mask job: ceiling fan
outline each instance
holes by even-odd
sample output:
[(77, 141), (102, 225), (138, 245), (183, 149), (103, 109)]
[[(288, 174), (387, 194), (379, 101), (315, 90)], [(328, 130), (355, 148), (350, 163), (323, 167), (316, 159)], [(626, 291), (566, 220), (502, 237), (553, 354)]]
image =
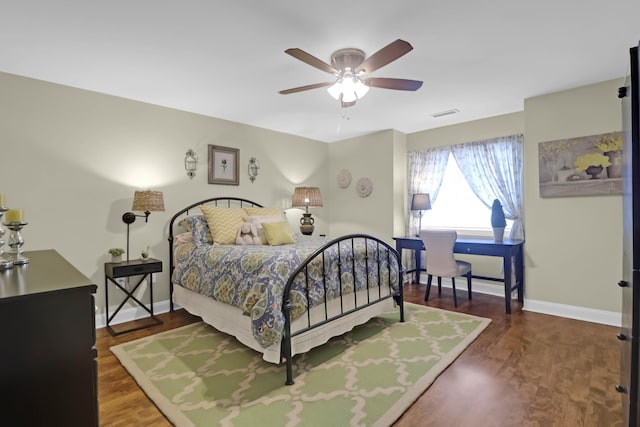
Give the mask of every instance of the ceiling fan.
[(290, 48), (284, 52), (307, 64), (336, 76), (336, 81), (318, 83), (279, 91), (280, 94), (289, 94), (328, 86), (328, 91), (333, 97), (341, 102), (342, 107), (347, 107), (355, 105), (356, 101), (366, 94), (370, 87), (376, 87), (396, 90), (415, 91), (422, 87), (423, 81), (392, 78), (381, 78), (371, 77), (363, 79), (364, 76), (373, 72), (399, 58), (412, 50), (411, 44), (403, 40), (399, 39), (384, 47), (367, 58), (362, 50), (354, 48), (349, 48), (338, 50), (331, 55), (331, 65), (298, 48)]

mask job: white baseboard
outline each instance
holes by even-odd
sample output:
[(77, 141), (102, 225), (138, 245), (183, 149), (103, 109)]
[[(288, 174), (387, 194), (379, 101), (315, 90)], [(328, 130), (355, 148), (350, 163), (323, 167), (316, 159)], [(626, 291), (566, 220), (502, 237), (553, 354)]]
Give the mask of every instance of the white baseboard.
[[(619, 327), (621, 326), (621, 313), (555, 303), (543, 301), (527, 299), (525, 298), (523, 310), (528, 311), (595, 323), (604, 324)], [(130, 307), (122, 309), (111, 324), (117, 324), (148, 317), (149, 314), (141, 308)], [(474, 280), (473, 285), (473, 292), (503, 297), (502, 287), (498, 285), (492, 284), (485, 282)], [(154, 302), (154, 313), (157, 314), (169, 312), (169, 300)], [(102, 328), (106, 326), (106, 318), (104, 313), (96, 315), (96, 328)], [(449, 281), (443, 280), (443, 287), (451, 287)], [(462, 288), (466, 289), (466, 283), (461, 283)], [(176, 304), (175, 309), (179, 308)]]
[[(111, 323), (113, 325), (149, 317), (149, 313), (140, 307), (130, 307), (121, 309)], [(169, 312), (170, 303), (168, 299), (164, 301), (154, 302), (154, 314), (159, 314)], [(100, 328), (106, 327), (106, 315), (104, 313), (96, 315), (95, 321), (97, 329)], [(175, 305), (174, 309), (178, 309), (177, 305)], [(110, 315), (112, 315), (114, 311), (110, 311)], [(147, 305), (148, 309), (149, 305)]]
[(621, 327), (622, 317), (621, 313), (568, 305), (535, 300), (525, 299), (523, 310), (546, 314), (553, 315), (567, 318), (614, 326)]
[[(525, 297), (524, 302), (523, 310), (578, 320), (620, 327), (622, 320), (621, 313), (555, 303), (537, 300), (532, 300)], [(501, 285), (492, 284), (474, 279), (473, 284), (473, 292), (497, 296), (504, 297), (503, 288)], [(443, 280), (441, 286), (451, 288), (450, 280)], [(460, 286), (456, 286), (457, 289), (466, 289), (466, 282), (460, 281)], [(423, 283), (421, 275), (421, 284), (426, 284), (426, 275)]]

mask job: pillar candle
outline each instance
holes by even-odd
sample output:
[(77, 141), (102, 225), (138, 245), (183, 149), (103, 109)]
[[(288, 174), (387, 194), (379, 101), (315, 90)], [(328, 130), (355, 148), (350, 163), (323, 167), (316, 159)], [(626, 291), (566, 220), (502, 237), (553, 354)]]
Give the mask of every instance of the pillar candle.
[(5, 205), (5, 195), (2, 193), (0, 193), (0, 207), (4, 207)]
[(5, 220), (7, 223), (16, 222), (24, 222), (24, 213), (22, 209), (11, 209), (5, 212)]

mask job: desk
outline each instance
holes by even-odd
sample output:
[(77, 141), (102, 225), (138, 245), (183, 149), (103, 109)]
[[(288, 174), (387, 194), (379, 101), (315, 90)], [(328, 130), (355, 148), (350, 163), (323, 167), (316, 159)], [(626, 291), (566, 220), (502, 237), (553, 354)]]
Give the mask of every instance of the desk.
[[(454, 246), (454, 253), (477, 255), (503, 257), (503, 262), (504, 278), (497, 278), (482, 276), (472, 275), (472, 278), (494, 281), (504, 282), (505, 305), (506, 313), (511, 313), (511, 292), (517, 288), (517, 297), (519, 302), (523, 303), (524, 283), (524, 271), (523, 240), (506, 240), (500, 242), (487, 238), (458, 238)], [(420, 272), (425, 270), (421, 268), (421, 251), (425, 250), (422, 240), (418, 237), (394, 237), (396, 244), (396, 249), (401, 256), (403, 249), (413, 250), (415, 254), (416, 269), (407, 272), (415, 271), (416, 275), (416, 283), (419, 283)], [(514, 260), (515, 270), (515, 282), (512, 286), (512, 259)]]

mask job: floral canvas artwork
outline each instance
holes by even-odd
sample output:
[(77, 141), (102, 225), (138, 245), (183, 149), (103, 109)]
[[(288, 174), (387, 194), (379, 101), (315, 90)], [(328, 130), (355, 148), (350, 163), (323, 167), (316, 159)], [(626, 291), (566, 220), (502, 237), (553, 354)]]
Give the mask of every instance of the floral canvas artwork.
[(622, 193), (622, 132), (607, 133), (539, 143), (538, 147), (539, 163), (539, 184), (541, 197), (556, 197), (585, 196)]

